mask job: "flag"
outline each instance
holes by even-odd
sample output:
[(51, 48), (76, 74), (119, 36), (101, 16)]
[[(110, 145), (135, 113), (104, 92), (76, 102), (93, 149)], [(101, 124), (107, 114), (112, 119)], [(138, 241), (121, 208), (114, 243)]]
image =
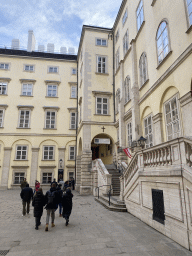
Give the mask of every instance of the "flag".
[(123, 149), (123, 150), (129, 158), (132, 158), (131, 153), (129, 148), (127, 148)]

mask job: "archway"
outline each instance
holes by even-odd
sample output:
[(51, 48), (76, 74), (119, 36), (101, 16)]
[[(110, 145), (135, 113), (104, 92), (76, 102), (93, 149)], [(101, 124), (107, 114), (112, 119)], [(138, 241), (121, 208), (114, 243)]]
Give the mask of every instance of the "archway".
[(99, 158), (103, 161), (104, 164), (112, 164), (113, 162), (113, 156), (112, 154), (113, 150), (113, 146), (114, 144), (112, 139), (109, 135), (105, 134), (97, 134), (93, 139), (91, 143), (92, 156), (92, 160)]

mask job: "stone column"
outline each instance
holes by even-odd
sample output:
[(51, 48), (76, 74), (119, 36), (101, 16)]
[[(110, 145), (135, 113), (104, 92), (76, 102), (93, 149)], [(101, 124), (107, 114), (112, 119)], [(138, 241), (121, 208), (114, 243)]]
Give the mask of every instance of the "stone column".
[[(30, 186), (33, 187), (35, 186), (35, 181), (37, 178), (38, 163), (39, 149), (41, 148), (36, 147), (38, 148), (33, 147), (32, 150), (31, 166), (31, 171), (30, 182)], [(41, 184), (41, 181), (40, 182)]]
[(2, 174), (1, 183), (1, 187), (6, 188), (8, 187), (8, 181), (10, 166), (11, 157), (11, 153), (12, 147), (4, 147), (4, 157), (3, 161)]
[(83, 195), (88, 195), (92, 194), (91, 174), (92, 162), (92, 151), (83, 151), (81, 157), (81, 179), (80, 194)]
[(137, 41), (133, 40), (131, 42), (132, 51), (131, 49), (132, 55), (132, 82), (131, 80), (132, 89), (131, 87), (132, 96), (131, 100), (132, 104), (132, 137), (133, 141), (139, 139), (141, 133), (142, 133), (141, 129), (140, 118), (140, 110), (138, 102), (139, 102), (139, 93), (138, 78), (137, 69), (138, 71), (137, 61), (136, 46), (136, 42)]
[(162, 121), (162, 113), (160, 113), (156, 114), (155, 116), (153, 116), (152, 120), (153, 118), (153, 130), (154, 136), (153, 134), (154, 140), (154, 145), (157, 145), (163, 143), (163, 136)]
[(80, 155), (76, 157), (76, 179), (75, 183), (76, 181), (75, 188), (78, 192), (80, 192), (81, 180), (81, 155)]
[(192, 136), (192, 131), (191, 127), (192, 121), (192, 101), (191, 92), (189, 92), (183, 96), (179, 99), (181, 108), (182, 115), (183, 127), (183, 135), (186, 136)]

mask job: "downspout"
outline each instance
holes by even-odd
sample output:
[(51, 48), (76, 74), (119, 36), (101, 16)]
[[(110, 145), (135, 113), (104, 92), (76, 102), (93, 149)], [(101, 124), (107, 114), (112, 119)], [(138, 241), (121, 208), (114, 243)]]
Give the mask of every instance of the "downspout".
[(115, 109), (115, 50), (114, 35), (114, 30), (112, 30), (112, 34), (113, 46), (113, 102), (114, 116), (114, 123), (116, 122)]
[(77, 159), (76, 161), (77, 157), (77, 139), (78, 125), (78, 58), (77, 60), (77, 108), (76, 123), (76, 145), (75, 160), (75, 183), (76, 181), (76, 167), (77, 165), (76, 163)]

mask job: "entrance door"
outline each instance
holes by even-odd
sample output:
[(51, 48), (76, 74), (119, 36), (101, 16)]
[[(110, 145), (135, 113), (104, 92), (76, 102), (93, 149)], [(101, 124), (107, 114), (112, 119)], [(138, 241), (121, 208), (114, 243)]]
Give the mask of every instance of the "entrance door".
[(92, 160), (94, 160), (98, 158), (99, 158), (99, 146), (95, 146), (97, 147), (91, 147), (92, 153)]

